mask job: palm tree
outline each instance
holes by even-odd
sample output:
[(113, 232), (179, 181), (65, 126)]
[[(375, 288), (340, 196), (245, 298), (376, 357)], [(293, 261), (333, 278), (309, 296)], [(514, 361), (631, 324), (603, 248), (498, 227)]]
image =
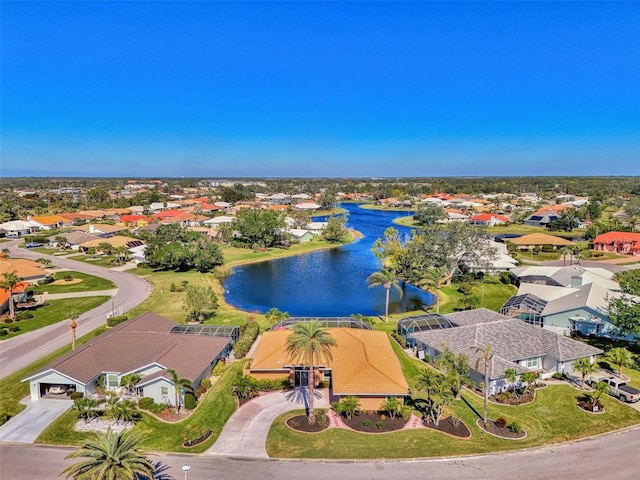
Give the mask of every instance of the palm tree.
[(574, 370), (581, 374), (581, 386), (584, 387), (584, 380), (586, 376), (598, 371), (598, 367), (593, 363), (589, 357), (583, 357), (578, 359), (573, 362), (573, 370)]
[(19, 284), (21, 280), (18, 276), (17, 271), (13, 270), (15, 271), (3, 273), (3, 278), (0, 282), (0, 288), (7, 290), (9, 293), (9, 304), (10, 318), (13, 320), (15, 316), (13, 297), (13, 289)]
[(137, 448), (141, 438), (139, 434), (132, 432), (114, 432), (109, 430), (105, 433), (97, 433), (89, 440), (84, 443), (80, 449), (68, 455), (65, 459), (80, 458), (83, 459), (65, 468), (61, 474), (66, 474), (66, 478), (73, 478), (79, 480), (89, 479), (96, 480), (134, 480), (140, 478), (154, 479), (154, 466), (146, 457), (145, 453)]
[(592, 396), (592, 406), (596, 406), (600, 397), (609, 393), (610, 391), (610, 386), (604, 382), (600, 381), (593, 385), (594, 390), (594, 394)]
[(138, 410), (137, 406), (133, 401), (129, 400), (124, 400), (117, 403), (114, 411), (114, 415), (118, 422), (134, 422), (140, 419), (140, 413)]
[(300, 362), (305, 366), (309, 366), (309, 381), (308, 420), (309, 424), (315, 424), (315, 415), (313, 406), (314, 398), (315, 376), (315, 365), (323, 361), (328, 363), (332, 358), (331, 348), (336, 346), (336, 341), (326, 330), (322, 328), (319, 322), (311, 321), (313, 322), (302, 322), (295, 324), (292, 332), (287, 339), (287, 343), (285, 351), (290, 357), (292, 362)]
[(386, 298), (385, 321), (388, 321), (389, 313), (390, 290), (392, 286), (399, 292), (400, 296), (402, 296), (402, 291), (398, 283), (398, 279), (395, 273), (391, 269), (382, 268), (381, 270), (373, 273), (367, 278), (367, 282), (370, 288), (376, 286), (383, 285), (386, 291)]
[(626, 349), (622, 347), (617, 347), (610, 350), (606, 353), (605, 357), (616, 365), (618, 366), (618, 375), (621, 376), (622, 374), (622, 366), (630, 367), (634, 364), (633, 355)]
[(441, 284), (444, 278), (445, 272), (444, 268), (440, 267), (432, 267), (426, 270), (423, 281), (427, 286), (432, 287), (436, 289), (436, 313), (439, 313), (439, 296)]
[(72, 339), (72, 350), (75, 350), (76, 342), (76, 331), (77, 325), (76, 320), (80, 315), (80, 313), (76, 310), (74, 310), (69, 313), (69, 317), (71, 321), (70, 324), (71, 333)]
[(89, 398), (79, 398), (74, 401), (73, 409), (78, 410), (78, 415), (80, 418), (84, 418), (86, 423), (88, 423), (90, 419), (95, 418), (98, 414), (96, 410), (99, 405), (99, 401)]
[(108, 391), (105, 401), (106, 406), (105, 407), (105, 412), (109, 417), (114, 418), (117, 416), (116, 412), (119, 399), (118, 395), (112, 391)]
[(193, 389), (194, 390), (192, 381), (186, 378), (179, 378), (177, 372), (173, 369), (168, 369), (167, 371), (171, 376), (172, 382), (174, 383), (175, 397), (175, 403), (176, 411), (179, 412), (180, 408), (180, 394), (181, 390), (187, 392), (193, 393)]
[(482, 355), (476, 360), (475, 369), (477, 371), (481, 362), (484, 364), (484, 380), (482, 388), (483, 390), (483, 422), (487, 423), (487, 417), (488, 397), (490, 378), (490, 371), (492, 368), (493, 353), (491, 353), (491, 345), (488, 344), (484, 347), (471, 347), (475, 353), (479, 353)]
[(7, 248), (3, 248), (2, 251), (2, 255), (6, 258), (8, 259), (10, 255), (10, 250)]
[(122, 377), (121, 380), (120, 385), (125, 387), (129, 393), (132, 393), (136, 383), (137, 383), (142, 379), (142, 375), (136, 372), (132, 372)]
[(505, 369), (504, 376), (505, 378), (509, 383), (513, 385), (513, 392), (515, 397), (518, 398), (517, 390), (516, 386), (517, 376), (518, 378), (517, 372), (515, 368), (511, 368), (506, 370)]
[(566, 257), (571, 251), (569, 248), (565, 247), (564, 247), (560, 249), (559, 252), (562, 256), (563, 260), (563, 266), (566, 266)]

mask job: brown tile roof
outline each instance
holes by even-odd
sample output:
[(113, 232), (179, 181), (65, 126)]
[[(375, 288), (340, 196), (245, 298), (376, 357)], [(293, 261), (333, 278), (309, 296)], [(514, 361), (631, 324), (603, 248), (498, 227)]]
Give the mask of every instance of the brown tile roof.
[(231, 339), (224, 337), (214, 337), (168, 333), (176, 323), (159, 315), (149, 312), (112, 328), (92, 341), (56, 360), (33, 376), (39, 375), (44, 372), (53, 369), (82, 383), (87, 383), (103, 372), (127, 373), (155, 363), (167, 369), (175, 369), (179, 377), (195, 380), (227, 346)]
[(516, 238), (508, 239), (508, 241), (514, 244), (526, 246), (530, 245), (534, 246), (539, 245), (570, 246), (576, 245), (575, 243), (560, 237), (541, 233), (533, 233)]
[[(403, 374), (399, 361), (394, 353), (387, 335), (383, 332), (366, 330), (342, 328), (332, 328), (327, 331), (335, 338), (337, 346), (332, 349), (333, 360), (326, 366), (332, 369), (333, 390), (336, 395), (382, 395), (387, 394), (406, 395), (409, 388)], [(283, 370), (291, 363), (285, 351), (287, 338), (291, 334), (290, 330), (270, 331), (264, 333), (251, 366), (251, 370)]]

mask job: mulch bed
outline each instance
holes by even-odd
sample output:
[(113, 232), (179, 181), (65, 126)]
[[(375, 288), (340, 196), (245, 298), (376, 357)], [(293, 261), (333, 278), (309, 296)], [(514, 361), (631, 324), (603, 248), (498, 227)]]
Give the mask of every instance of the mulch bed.
[(502, 394), (495, 396), (491, 396), (490, 399), (491, 401), (499, 404), (510, 405), (522, 405), (530, 403), (535, 400), (534, 392), (528, 392), (519, 394), (517, 398), (513, 396), (509, 398), (505, 398)]
[[(351, 419), (342, 416), (342, 421), (350, 428), (359, 432), (376, 433), (382, 433), (400, 430), (406, 425), (407, 421), (401, 417), (391, 418), (387, 417), (383, 421), (380, 414), (370, 413), (355, 413)], [(382, 428), (378, 427), (378, 422), (383, 422)], [(363, 424), (367, 423), (370, 422), (369, 427)]]
[(306, 415), (298, 415), (288, 418), (286, 421), (287, 426), (294, 430), (307, 433), (315, 433), (319, 432), (328, 428), (329, 421), (329, 417), (325, 415), (326, 421), (325, 425), (320, 427), (319, 416), (316, 416), (316, 420), (315, 424), (310, 424), (308, 423)]
[(440, 420), (438, 426), (428, 420), (428, 419), (424, 421), (424, 425), (428, 428), (432, 429), (460, 438), (468, 438), (471, 436), (471, 432), (464, 422), (451, 416), (449, 416)]
[(527, 435), (523, 429), (520, 433), (515, 433), (507, 427), (500, 427), (496, 425), (494, 420), (488, 418), (486, 426), (482, 419), (478, 419), (477, 424), (482, 430), (491, 434), (495, 436), (507, 439), (511, 439), (516, 440), (525, 438)]
[(596, 404), (597, 410), (594, 410), (593, 404), (590, 401), (580, 400), (579, 399), (578, 404), (579, 408), (589, 413), (594, 413), (598, 414), (605, 413), (605, 409), (603, 404), (598, 400)]
[(182, 445), (185, 448), (189, 448), (197, 445), (204, 442), (205, 441), (211, 436), (213, 432), (212, 430), (208, 430), (208, 432), (206, 432), (202, 435), (199, 437), (192, 440), (185, 440)]

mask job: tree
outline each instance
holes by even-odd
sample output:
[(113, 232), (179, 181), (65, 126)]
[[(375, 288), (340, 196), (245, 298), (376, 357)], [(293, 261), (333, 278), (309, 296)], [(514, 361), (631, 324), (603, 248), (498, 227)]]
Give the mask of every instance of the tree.
[(223, 264), (223, 258), (220, 246), (211, 239), (200, 233), (187, 230), (186, 228), (176, 224), (160, 225), (154, 233), (150, 233), (147, 238), (146, 259), (151, 267), (167, 270), (184, 271), (194, 268), (201, 272), (208, 272), (216, 266)]
[(476, 360), (475, 369), (478, 370), (481, 363), (483, 364), (484, 374), (483, 373), (484, 381), (482, 386), (483, 394), (483, 422), (487, 423), (487, 414), (488, 400), (490, 385), (493, 360), (493, 354), (491, 351), (491, 345), (488, 344), (483, 347), (472, 347), (472, 349), (475, 353), (479, 353), (481, 356)]
[(535, 383), (537, 380), (538, 376), (536, 372), (530, 371), (526, 371), (528, 372), (524, 372), (521, 376), (521, 380), (527, 384), (527, 389), (531, 389), (531, 385)]
[(403, 402), (396, 397), (389, 397), (383, 404), (381, 408), (384, 411), (389, 415), (389, 417), (393, 419), (397, 416), (402, 414)]
[(559, 251), (559, 252), (562, 256), (563, 260), (563, 266), (566, 266), (566, 256), (570, 254), (571, 250), (567, 247), (562, 247)]
[(181, 404), (180, 399), (180, 395), (181, 391), (188, 392), (194, 392), (193, 384), (191, 380), (186, 378), (180, 378), (177, 373), (174, 369), (168, 369), (167, 372), (171, 377), (172, 383), (174, 384), (175, 402), (175, 407), (177, 412), (179, 412)]
[(124, 386), (130, 394), (132, 393), (136, 384), (143, 378), (141, 374), (133, 372), (126, 375), (121, 378), (120, 386)]
[(615, 278), (620, 284), (620, 288), (622, 292), (621, 296), (614, 298), (610, 298), (608, 306), (610, 320), (619, 330), (623, 334), (640, 334), (640, 269), (616, 274)]
[(632, 353), (625, 348), (621, 347), (617, 347), (608, 351), (605, 356), (611, 362), (618, 366), (618, 375), (621, 376), (622, 374), (622, 366), (631, 367), (635, 364)]
[(110, 417), (116, 419), (116, 410), (119, 400), (119, 396), (115, 393), (117, 392), (109, 391), (106, 396), (105, 403), (105, 413)]
[(398, 279), (394, 272), (386, 268), (382, 268), (377, 272), (372, 273), (367, 279), (367, 282), (370, 288), (377, 286), (384, 286), (386, 294), (385, 307), (385, 321), (388, 322), (389, 316), (390, 290), (392, 286), (397, 290), (400, 296), (402, 296), (402, 291), (398, 283)]
[(113, 251), (113, 246), (108, 242), (101, 242), (97, 245), (96, 249), (106, 255), (110, 255)]
[(331, 215), (327, 221), (327, 225), (323, 229), (321, 235), (323, 239), (330, 243), (345, 243), (348, 231), (345, 227), (346, 221), (346, 216), (341, 216)]
[(601, 396), (610, 393), (610, 386), (604, 382), (600, 381), (593, 385), (594, 390), (594, 394), (592, 396), (592, 404), (595, 408)]
[(129, 251), (125, 244), (121, 246), (117, 247), (116, 247), (114, 251), (117, 256), (118, 254), (118, 263), (121, 264), (126, 262), (129, 258)]
[(636, 225), (640, 216), (640, 198), (634, 198), (629, 200), (625, 206), (624, 210), (627, 215), (629, 219), (629, 223), (630, 223), (632, 227), (632, 231), (635, 232), (636, 230)]
[(422, 226), (434, 224), (441, 220), (447, 218), (447, 214), (443, 208), (435, 205), (424, 204), (419, 206), (415, 213), (413, 217), (417, 224)]
[(324, 190), (320, 196), (319, 203), (323, 209), (329, 209), (333, 207), (337, 200), (335, 189), (333, 187), (329, 187)]
[(13, 289), (19, 284), (21, 280), (18, 276), (15, 270), (11, 272), (6, 272), (2, 274), (3, 278), (0, 281), (0, 288), (8, 291), (9, 295), (9, 306), (10, 318), (13, 319), (15, 318), (15, 310), (13, 298)]
[(223, 225), (220, 230), (222, 236), (228, 243), (232, 242), (248, 248), (257, 249), (266, 249), (281, 243), (284, 238), (284, 231), (286, 224), (284, 217), (281, 213), (271, 210), (264, 210), (249, 208), (240, 210), (232, 223)]
[(302, 322), (295, 324), (293, 330), (287, 339), (285, 351), (290, 357), (292, 362), (300, 362), (304, 366), (308, 366), (309, 370), (309, 381), (308, 420), (309, 424), (315, 424), (314, 401), (315, 373), (315, 367), (318, 363), (331, 361), (332, 357), (331, 348), (336, 346), (336, 341), (326, 330), (322, 328), (319, 322), (311, 321), (313, 322)]
[(70, 323), (70, 327), (72, 339), (72, 350), (75, 350), (76, 342), (76, 332), (77, 324), (76, 320), (80, 317), (80, 312), (76, 310), (72, 310), (69, 314)]
[(245, 375), (238, 378), (233, 384), (233, 394), (238, 398), (245, 398), (249, 399), (254, 397), (258, 395), (259, 390), (257, 382), (250, 376)]
[(68, 455), (66, 459), (82, 458), (83, 459), (65, 468), (62, 473), (68, 478), (73, 478), (79, 480), (135, 480), (141, 478), (154, 479), (154, 466), (146, 457), (146, 453), (138, 448), (141, 438), (140, 434), (132, 432), (114, 432), (109, 430), (105, 433), (97, 433), (90, 439), (84, 442), (80, 449)]
[(114, 413), (115, 417), (118, 422), (134, 422), (138, 421), (142, 417), (134, 401), (128, 400), (122, 400), (116, 404)]
[(513, 387), (514, 396), (517, 398), (518, 397), (516, 385), (517, 380), (518, 376), (517, 372), (515, 368), (510, 368), (506, 370), (505, 369), (504, 376), (505, 378)]
[(59, 235), (54, 238), (54, 240), (57, 245), (61, 250), (65, 250), (68, 246), (67, 238), (61, 235)]
[(79, 398), (74, 401), (73, 409), (78, 410), (78, 417), (83, 418), (88, 423), (90, 419), (95, 418), (98, 414), (96, 410), (99, 405), (98, 401), (90, 398)]
[(192, 321), (202, 322), (207, 318), (211, 316), (218, 306), (218, 298), (211, 286), (201, 287), (193, 285), (187, 285), (185, 289), (184, 307), (187, 312), (187, 318)]
[(586, 376), (598, 372), (598, 367), (593, 363), (589, 357), (583, 357), (578, 359), (573, 362), (573, 369), (581, 375), (581, 386), (584, 387), (584, 381)]
[(423, 283), (419, 286), (425, 286), (433, 288), (436, 290), (436, 313), (439, 313), (440, 297), (440, 290), (441, 284), (444, 278), (445, 273), (443, 267), (430, 267), (425, 270), (423, 275)]
[(268, 324), (272, 326), (290, 317), (289, 313), (281, 311), (274, 307), (265, 313), (265, 319), (267, 320)]
[(357, 396), (346, 396), (341, 401), (332, 405), (336, 411), (339, 415), (343, 415), (348, 418), (351, 419), (355, 413), (361, 409), (361, 405), (359, 400)]
[(447, 378), (453, 394), (457, 399), (463, 385), (470, 383), (468, 357), (461, 353), (456, 355), (446, 344), (441, 354), (435, 361), (436, 368), (443, 372)]
[(455, 397), (451, 383), (451, 378), (428, 369), (422, 371), (419, 376), (415, 379), (416, 390), (419, 392), (425, 392), (427, 397), (426, 400), (418, 399), (414, 399), (414, 404), (419, 405), (424, 402), (426, 407), (425, 415), (437, 427), (446, 406), (451, 404)]

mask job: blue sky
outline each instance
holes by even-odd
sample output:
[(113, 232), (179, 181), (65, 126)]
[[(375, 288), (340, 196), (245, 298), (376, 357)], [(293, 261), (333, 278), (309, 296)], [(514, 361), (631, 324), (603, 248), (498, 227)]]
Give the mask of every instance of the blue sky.
[(639, 175), (640, 167), (640, 2), (142, 2), (1, 2), (1, 146), (0, 175), (109, 176), (409, 176), (506, 175)]

